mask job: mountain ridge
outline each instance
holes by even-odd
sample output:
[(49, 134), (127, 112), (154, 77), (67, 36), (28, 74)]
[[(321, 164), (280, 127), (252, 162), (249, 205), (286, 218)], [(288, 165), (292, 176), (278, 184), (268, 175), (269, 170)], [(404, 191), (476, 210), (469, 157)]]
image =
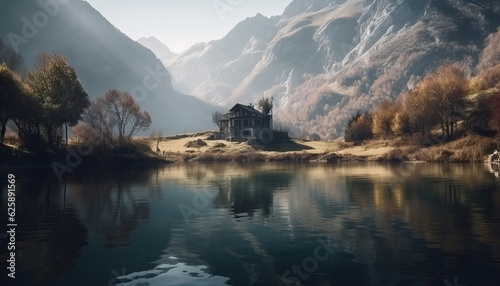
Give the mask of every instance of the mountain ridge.
[(153, 36), (149, 37), (143, 37), (137, 40), (137, 42), (150, 50), (157, 56), (160, 61), (166, 65), (170, 62), (174, 60), (175, 60), (178, 55), (170, 50), (169, 47)]
[[(482, 49), (485, 38), (500, 26), (500, 1), (406, 0), (293, 0), (283, 14), (268, 20), (274, 27), (266, 29), (269, 33), (265, 39), (256, 24), (260, 17), (242, 22), (255, 24), (246, 29), (239, 27), (240, 41), (232, 45), (231, 58), (208, 59), (207, 55), (221, 53), (217, 46), (228, 41), (226, 37), (203, 46), (203, 53), (188, 50), (167, 68), (172, 72), (174, 86), (182, 85), (182, 90), (209, 102), (227, 107), (235, 103), (255, 102), (262, 96), (275, 97), (275, 119), (286, 124), (298, 135), (319, 134), (325, 138), (335, 138), (341, 136), (348, 118), (358, 111), (368, 110), (385, 98), (396, 98), (410, 88), (424, 75), (445, 61), (460, 62), (468, 72), (472, 72)], [(251, 57), (243, 47), (244, 42), (250, 46), (255, 39), (263, 39)], [(187, 81), (200, 75), (200, 71), (209, 76), (201, 76), (199, 80)], [(228, 67), (232, 67), (231, 76), (227, 76)]]
[[(36, 1), (22, 1), (4, 0), (0, 12), (0, 36), (5, 44), (11, 43), (14, 35), (28, 39), (17, 46), (27, 66), (33, 67), (38, 52), (57, 53), (63, 55), (76, 70), (91, 99), (104, 96), (109, 89), (117, 89), (131, 93), (142, 107), (151, 114), (153, 122), (150, 130), (161, 130), (168, 134), (181, 133), (185, 131), (200, 131), (214, 128), (209, 116), (216, 108), (194, 97), (180, 93), (172, 87), (170, 74), (153, 52), (123, 34), (88, 3), (81, 0), (64, 1), (65, 5), (55, 1), (49, 2), (59, 6), (43, 7)], [(24, 37), (27, 25), (26, 21), (35, 27), (36, 31), (31, 37)], [(36, 22), (47, 18), (46, 22)], [(182, 110), (193, 110), (188, 113)]]

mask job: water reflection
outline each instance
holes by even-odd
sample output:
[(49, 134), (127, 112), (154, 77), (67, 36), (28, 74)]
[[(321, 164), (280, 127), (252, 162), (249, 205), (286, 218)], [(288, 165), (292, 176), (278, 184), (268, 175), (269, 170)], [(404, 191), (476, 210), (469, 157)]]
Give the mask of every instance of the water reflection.
[[(18, 226), (16, 230), (16, 273), (29, 273), (29, 275), (18, 275), (15, 282), (19, 285), (44, 285), (67, 272), (74, 266), (80, 254), (82, 247), (86, 245), (87, 232), (74, 209), (66, 207), (64, 203), (65, 195), (65, 185), (59, 183), (49, 172), (39, 171), (35, 173), (16, 173), (16, 222)], [(3, 219), (7, 217), (6, 210), (7, 200), (5, 188), (3, 184), (1, 200), (2, 210), (1, 215)], [(5, 262), (8, 256), (7, 245), (2, 243), (0, 254), (3, 270), (7, 266)], [(8, 282), (12, 284), (11, 279), (2, 274), (1, 280), (3, 285)], [(1, 223), (2, 233), (5, 233), (5, 224)]]
[[(19, 234), (20, 275), (31, 278), (17, 281), (21, 285), (105, 285), (109, 284), (132, 285), (177, 285), (175, 281), (189, 285), (227, 284), (232, 285), (284, 285), (284, 275), (306, 285), (443, 285), (443, 280), (459, 276), (461, 285), (500, 285), (499, 265), (500, 257), (500, 182), (486, 165), (404, 164), (261, 164), (245, 165), (229, 163), (172, 165), (155, 169), (131, 169), (119, 171), (95, 170), (75, 174), (62, 185), (47, 175), (24, 174), (19, 186), (19, 219), (25, 227)], [(178, 208), (183, 204), (195, 210), (187, 222)], [(323, 261), (311, 262), (319, 245), (328, 256)], [(119, 277), (110, 277), (110, 270), (127, 268)], [(328, 248), (319, 243), (318, 238), (329, 242)], [(6, 205), (6, 195), (2, 191), (2, 206)]]
[(69, 181), (68, 185), (71, 190), (67, 200), (70, 204), (78, 206), (82, 218), (86, 223), (89, 230), (104, 235), (105, 247), (114, 247), (120, 245), (129, 245), (128, 238), (130, 234), (140, 223), (148, 220), (149, 216), (149, 193), (142, 190), (144, 185), (151, 185), (151, 178), (150, 174), (151, 170), (141, 170), (143, 171), (125, 172), (90, 172)]

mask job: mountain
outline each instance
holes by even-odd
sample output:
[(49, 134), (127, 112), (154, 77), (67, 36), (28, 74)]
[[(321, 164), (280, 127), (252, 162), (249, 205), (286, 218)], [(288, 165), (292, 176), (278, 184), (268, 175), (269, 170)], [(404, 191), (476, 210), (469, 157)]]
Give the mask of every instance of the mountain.
[(104, 96), (108, 90), (113, 89), (130, 92), (142, 107), (151, 114), (153, 123), (150, 130), (161, 130), (168, 134), (211, 129), (215, 127), (211, 122), (210, 115), (216, 108), (192, 96), (185, 95), (172, 88), (170, 75), (163, 65), (151, 51), (129, 38), (110, 23), (87, 2), (80, 0), (27, 1), (1, 0), (0, 5), (0, 36), (3, 42), (11, 45), (21, 53), (27, 66), (34, 67), (37, 52), (58, 53), (66, 57), (69, 63), (76, 69), (78, 76), (92, 99)]
[(222, 39), (193, 46), (168, 65), (173, 77), (175, 87), (209, 102), (227, 107), (237, 102), (243, 103), (256, 102), (261, 96), (273, 96), (275, 105), (275, 119), (286, 124), (296, 133), (307, 135), (316, 133), (326, 138), (335, 138), (341, 136), (347, 120), (359, 110), (369, 110), (384, 98), (396, 98), (410, 88), (424, 75), (446, 61), (460, 62), (467, 71), (472, 71), (476, 65), (486, 37), (500, 26), (500, 1), (472, 0), (293, 0), (282, 15), (268, 18), (259, 14), (241, 22)]
[(146, 38), (144, 37), (139, 39), (138, 38), (137, 42), (149, 49), (165, 64), (167, 64), (172, 61), (177, 57), (177, 54), (173, 53), (166, 45), (156, 38), (154, 37), (150, 37)]

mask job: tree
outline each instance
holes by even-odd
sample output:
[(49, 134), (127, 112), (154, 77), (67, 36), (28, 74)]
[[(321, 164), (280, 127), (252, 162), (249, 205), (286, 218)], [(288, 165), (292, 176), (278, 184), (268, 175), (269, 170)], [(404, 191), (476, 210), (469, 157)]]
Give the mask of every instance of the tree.
[(64, 57), (56, 54), (50, 55), (44, 53), (40, 53), (37, 58), (37, 64), (35, 70), (28, 72), (28, 82), (34, 94), (41, 103), (43, 108), (42, 120), (42, 125), (46, 135), (49, 147), (57, 147), (58, 143), (58, 139), (63, 125), (68, 125), (72, 126), (77, 124), (83, 112), (90, 104), (89, 98), (80, 81), (78, 80), (75, 69), (69, 65)]
[(403, 106), (404, 112), (408, 117), (411, 128), (411, 133), (416, 132), (420, 132), (423, 137), (426, 131), (426, 126), (431, 125), (437, 123), (434, 114), (427, 108), (426, 99), (422, 88), (422, 84), (419, 83), (412, 89), (403, 97)]
[[(79, 127), (78, 131), (90, 133), (91, 129), (93, 136), (97, 142), (103, 143), (107, 143), (112, 144), (113, 130), (116, 127), (117, 121), (114, 115), (111, 111), (109, 102), (102, 98), (98, 98), (92, 102), (89, 108), (85, 112), (83, 116), (83, 120), (85, 121), (89, 128)], [(79, 136), (88, 138), (91, 134), (85, 136), (81, 135)]]
[(0, 142), (4, 139), (5, 135), (7, 122), (12, 119), (19, 114), (19, 109), (26, 108), (22, 105), (18, 105), (22, 102), (22, 97), (26, 95), (26, 87), (22, 81), (21, 77), (16, 74), (9, 68), (4, 64), (0, 64), (0, 103), (1, 101), (0, 110)]
[(500, 29), (496, 32), (491, 34), (486, 38), (485, 43), (485, 47), (481, 55), (479, 63), (476, 70), (480, 72), (500, 64)]
[(372, 119), (370, 114), (366, 113), (363, 115), (359, 112), (351, 118), (348, 122), (347, 127), (345, 131), (344, 138), (346, 142), (359, 142), (371, 139), (373, 138), (372, 127)]
[(155, 131), (151, 132), (150, 137), (152, 138), (156, 138), (156, 152), (158, 153), (160, 152), (159, 145), (162, 140), (162, 138), (164, 135), (164, 133), (162, 131), (158, 130), (159, 131)]
[(116, 124), (118, 131), (118, 138), (120, 142), (125, 139), (127, 140), (140, 131), (144, 131), (148, 129), (152, 122), (149, 113), (145, 111), (141, 111), (140, 107), (129, 93), (125, 92), (120, 92), (117, 90), (111, 90), (106, 93), (105, 99), (109, 105), (109, 110), (116, 120)]
[(458, 65), (451, 64), (447, 64), (438, 68), (437, 72), (427, 75), (420, 84), (425, 100), (425, 108), (432, 112), (440, 122), (443, 134), (449, 141), (453, 136), (456, 129), (456, 124), (459, 119), (465, 117), (460, 113), (465, 107), (467, 102), (466, 97), (468, 94), (469, 83), (467, 78), (464, 73)]
[(217, 111), (213, 113), (212, 114), (212, 122), (218, 126), (219, 130), (223, 129), (221, 127), (220, 119), (222, 119), (223, 115), (221, 112)]
[(262, 97), (259, 101), (258, 104), (259, 107), (261, 111), (264, 115), (269, 115), (271, 112), (273, 108), (273, 104), (272, 99)]
[(491, 128), (497, 131), (497, 135), (500, 135), (500, 111), (499, 113), (500, 107), (500, 91), (498, 91), (490, 97), (490, 105), (489, 103), (491, 115), (490, 124)]
[(396, 112), (398, 108), (395, 102), (391, 100), (384, 100), (377, 106), (373, 112), (373, 134), (377, 136), (382, 136), (380, 137), (386, 138), (392, 134), (393, 124), (395, 118)]
[(392, 132), (397, 135), (402, 137), (406, 136), (410, 136), (411, 138), (412, 133), (412, 129), (410, 117), (407, 113), (401, 110), (402, 111), (397, 112), (395, 115), (392, 127)]

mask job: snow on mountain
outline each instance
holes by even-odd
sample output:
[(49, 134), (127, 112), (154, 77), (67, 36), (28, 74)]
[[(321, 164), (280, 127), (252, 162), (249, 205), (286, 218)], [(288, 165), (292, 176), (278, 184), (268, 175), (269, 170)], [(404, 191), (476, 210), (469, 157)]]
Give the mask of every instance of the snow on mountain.
[(346, 120), (358, 110), (368, 110), (381, 100), (388, 97), (395, 98), (406, 91), (426, 73), (446, 61), (460, 62), (466, 70), (473, 70), (486, 37), (500, 26), (500, 1), (466, 0), (294, 0), (285, 10), (282, 16), (268, 18), (259, 14), (240, 23), (222, 39), (196, 45), (181, 55), (167, 67), (172, 72), (174, 87), (214, 104), (229, 106), (237, 102), (244, 103), (256, 102), (261, 96), (273, 96), (275, 104), (275, 119), (285, 123), (298, 133), (308, 134), (317, 133), (326, 138), (334, 138), (342, 135)]

